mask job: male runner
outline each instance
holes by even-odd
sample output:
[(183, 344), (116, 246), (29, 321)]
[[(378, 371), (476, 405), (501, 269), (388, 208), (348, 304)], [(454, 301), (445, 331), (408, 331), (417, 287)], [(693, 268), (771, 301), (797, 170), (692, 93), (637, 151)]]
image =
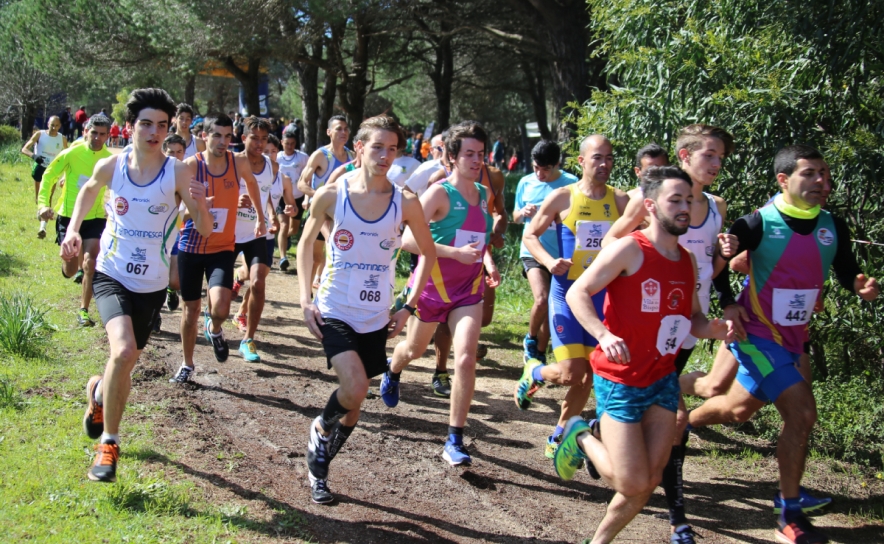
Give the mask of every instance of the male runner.
[[(350, 161), (353, 157), (350, 151), (345, 145), (350, 135), (350, 130), (346, 118), (340, 115), (335, 115), (329, 119), (327, 133), (330, 139), (330, 143), (314, 151), (308, 160), (297, 183), (298, 189), (304, 193), (308, 202), (319, 188), (327, 182), (331, 174), (340, 166)], [(325, 262), (324, 248), (325, 230), (322, 235), (313, 246), (313, 268), (312, 275), (314, 288), (318, 285), (319, 277)]]
[(808, 438), (817, 416), (812, 390), (795, 365), (808, 338), (808, 323), (831, 266), (841, 286), (868, 300), (875, 300), (879, 293), (877, 281), (861, 273), (850, 245), (850, 231), (844, 222), (819, 206), (825, 182), (823, 160), (819, 152), (810, 146), (794, 145), (781, 149), (775, 159), (774, 169), (782, 192), (772, 204), (737, 220), (728, 232), (737, 236), (740, 248), (749, 250), (750, 282), (735, 302), (730, 288), (728, 268), (713, 280), (726, 316), (742, 317), (745, 321), (745, 336), (729, 346), (740, 364), (737, 378), (725, 395), (713, 397), (689, 414), (690, 424), (695, 427), (719, 423), (746, 421), (769, 401), (774, 404), (785, 422), (776, 447), (783, 505), (775, 535), (779, 542), (798, 544), (828, 542), (827, 537), (812, 526), (801, 510), (800, 481), (804, 471)]
[[(178, 247), (177, 238), (178, 234), (176, 232), (176, 243), (173, 244), (169, 259), (169, 284), (167, 288), (167, 299), (166, 301), (169, 311), (173, 311), (177, 309), (180, 302), (180, 298), (178, 292), (180, 288), (178, 265)], [(168, 157), (172, 157), (180, 161), (184, 161), (187, 144), (183, 137), (177, 134), (169, 134), (165, 139), (163, 143), (163, 152)], [(160, 319), (156, 322), (159, 326)], [(158, 328), (153, 332), (158, 332)]]
[(402, 148), (389, 171), (387, 175), (391, 182), (401, 188), (405, 186), (406, 181), (411, 177), (422, 163), (412, 157), (405, 154), (405, 149)]
[[(421, 198), (425, 221), (429, 226), (438, 256), (429, 281), (419, 273), (426, 270), (421, 262), (413, 275), (411, 299), (420, 291), (416, 312), (408, 322), (407, 338), (396, 346), (389, 368), (381, 380), (380, 393), (386, 405), (394, 408), (399, 402), (400, 374), (410, 362), (422, 356), (439, 323), (447, 323), (454, 336), (455, 372), (451, 396), (448, 436), (442, 455), (452, 466), (471, 465), (471, 459), (463, 443), (462, 437), (475, 386), (476, 353), (482, 321), (484, 281), (483, 264), (490, 276), (489, 285), (499, 285), (500, 275), (486, 246), (491, 239), (492, 221), (486, 188), (477, 182), (484, 166), (483, 157), (488, 134), (475, 122), (465, 122), (450, 128), (445, 143), (452, 166), (451, 176), (446, 181), (432, 185)], [(407, 232), (403, 238), (403, 246), (406, 251), (417, 254), (419, 248)]]
[[(591, 474), (602, 477), (617, 491), (591, 541), (595, 544), (610, 542), (640, 511), (660, 481), (675, 436), (679, 391), (675, 359), (682, 343), (689, 333), (706, 338), (733, 339), (733, 324), (715, 320), (710, 322), (702, 310), (695, 287), (697, 267), (692, 254), (679, 245), (679, 237), (689, 229), (692, 194), (690, 175), (675, 167), (652, 167), (644, 174), (642, 184), (645, 205), (651, 215), (649, 228), (631, 234), (603, 249), (589, 268), (576, 281), (565, 297), (578, 321), (599, 343), (590, 358), (593, 369), (597, 419), (587, 424), (577, 415), (567, 422), (562, 443), (555, 455), (555, 467), (560, 477), (569, 481), (585, 459)], [(592, 295), (606, 289), (604, 323), (596, 310)]]
[[(549, 299), (549, 325), (556, 364), (545, 365), (539, 360), (527, 361), (521, 378), (515, 386), (514, 399), (520, 410), (528, 409), (536, 392), (548, 382), (570, 387), (561, 407), (559, 420), (553, 432), (546, 440), (545, 455), (549, 458), (553, 457), (568, 419), (581, 413), (589, 397), (592, 386), (592, 375), (587, 358), (598, 342), (577, 321), (564, 296), (573, 283), (589, 266), (601, 248), (601, 239), (627, 205), (628, 197), (624, 192), (607, 184), (614, 164), (613, 147), (604, 135), (590, 135), (581, 142), (578, 160), (583, 172), (580, 182), (553, 191), (542, 203), (523, 234), (523, 242), (535, 260), (544, 265), (552, 276)], [(557, 229), (559, 257), (555, 257), (546, 250), (539, 238), (551, 228)], [(597, 313), (601, 316), (605, 293), (601, 291), (593, 297)]]
[(102, 234), (102, 249), (93, 283), (96, 302), (108, 336), (110, 356), (103, 376), (92, 376), (87, 385), (88, 406), (84, 418), (84, 428), (89, 438), (100, 439), (95, 460), (87, 475), (91, 481), (114, 482), (120, 451), (119, 426), (131, 386), (131, 373), (150, 335), (152, 322), (158, 315), (165, 299), (165, 288), (168, 278), (167, 260), (173, 241), (179, 202), (183, 202), (197, 230), (207, 236), (212, 230), (212, 219), (206, 202), (204, 185), (192, 179), (196, 172), (193, 163), (187, 164), (163, 156), (161, 146), (175, 111), (174, 103), (166, 92), (160, 89), (139, 89), (132, 92), (126, 104), (127, 123), (133, 128), (133, 151), (99, 161), (91, 177), (79, 193), (61, 249), (62, 259), (71, 260), (82, 250), (81, 226), (95, 202), (102, 203), (101, 194), (108, 187), (108, 223)]
[[(241, 178), (245, 182), (249, 202), (261, 202), (260, 191), (250, 167), (248, 157), (235, 155), (228, 150), (233, 133), (233, 121), (222, 113), (216, 118), (205, 119), (203, 135), (207, 148), (184, 162), (195, 170), (197, 180), (207, 185), (207, 200), (211, 198), (210, 211), (214, 219), (212, 232), (207, 237), (195, 228), (193, 218), (188, 218), (182, 226), (178, 243), (179, 277), (184, 308), (180, 328), (184, 362), (170, 382), (187, 383), (194, 370), (193, 354), (195, 346), (204, 276), (208, 285), (207, 294), (210, 309), (205, 318), (205, 338), (212, 345), (216, 361), (223, 362), (227, 360), (229, 348), (223, 336), (222, 325), (229, 315), (234, 264), (237, 218), (237, 209), (249, 203), (240, 196), (239, 184)], [(264, 212), (257, 206), (254, 227), (255, 236), (263, 236), (266, 232)]]
[(278, 243), (280, 254), (280, 270), (285, 271), (290, 267), (287, 257), (290, 236), (297, 235), (300, 228), (304, 207), (305, 193), (296, 186), (310, 157), (297, 149), (298, 135), (296, 131), (287, 128), (283, 134), (282, 143), (283, 149), (277, 154), (275, 158), (279, 165), (280, 171), (291, 180), (295, 201), (295, 214), (287, 217), (284, 212), (284, 203), (280, 201), (276, 211), (280, 224)]
[[(727, 210), (727, 203), (721, 198), (704, 191), (715, 182), (725, 158), (734, 151), (733, 137), (725, 129), (701, 124), (694, 124), (682, 128), (677, 136), (675, 152), (681, 167), (692, 179), (691, 225), (687, 232), (680, 236), (679, 243), (693, 253), (698, 270), (696, 288), (702, 311), (709, 313), (712, 279), (725, 265), (725, 259), (720, 256), (732, 257), (733, 238), (720, 233)], [(676, 438), (663, 478), (663, 486), (667, 499), (673, 542), (692, 544), (694, 534), (687, 522), (684, 505), (682, 469), (688, 436), (684, 433), (687, 423), (687, 413), (684, 403), (680, 398)], [(640, 226), (648, 217), (639, 186), (637, 196), (631, 199), (622, 217), (614, 223), (602, 242), (604, 246), (628, 234)], [(675, 360), (676, 370), (680, 376), (698, 340), (689, 334)]]
[(441, 163), (444, 152), (444, 143), (443, 139), (446, 134), (444, 133), (433, 136), (431, 140), (431, 152), (432, 159), (421, 163), (418, 167), (406, 181), (404, 188), (414, 193), (420, 198), (429, 186), (431, 176), (440, 170), (444, 170), (445, 166)]
[[(404, 138), (401, 127), (391, 117), (379, 116), (364, 120), (356, 136), (355, 150), (363, 157), (363, 166), (354, 177), (320, 188), (315, 194), (311, 215), (307, 219), (297, 252), (300, 299), (306, 325), (312, 334), (322, 341), (329, 367), (334, 369), (341, 385), (331, 395), (322, 413), (311, 423), (307, 451), (307, 462), (313, 502), (325, 504), (334, 500), (327, 483), (329, 465), (355, 427), (371, 379), (387, 369), (386, 342), (397, 335), (418, 303), (418, 298), (436, 260), (434, 245), (417, 197), (403, 193), (391, 184), (386, 175)], [(407, 305), (390, 316), (393, 288), (388, 271), (395, 263), (393, 256), (400, 243), (403, 224), (410, 228), (423, 260), (416, 272), (420, 284), (411, 295)], [(332, 235), (327, 238), (329, 261), (315, 298), (311, 299), (312, 246), (326, 220), (333, 222)]]
[[(560, 170), (561, 149), (557, 143), (549, 140), (540, 140), (532, 150), (533, 173), (526, 176), (520, 180), (516, 190), (513, 217), (514, 223), (528, 223), (535, 214), (538, 208), (552, 191), (576, 183), (576, 176)], [(521, 242), (519, 256), (523, 265), (523, 276), (528, 280), (534, 299), (529, 321), (529, 330), (523, 341), (524, 353), (524, 362), (535, 359), (545, 364), (550, 335), (548, 324), (548, 301), (551, 277), (549, 270), (532, 256), (524, 242)], [(558, 242), (555, 229), (551, 223), (549, 229), (540, 235), (539, 239), (548, 254), (554, 258), (559, 258)]]
[[(65, 181), (60, 198), (61, 203), (56, 220), (56, 243), (61, 245), (71, 220), (78, 194), (91, 176), (98, 162), (111, 155), (105, 144), (108, 137), (111, 121), (106, 117), (98, 115), (89, 120), (89, 126), (84, 134), (84, 144), (71, 146), (61, 151), (44, 172), (37, 203), (38, 213), (43, 220), (50, 220), (55, 214), (50, 201), (54, 188), (60, 178), (64, 176)], [(89, 315), (88, 310), (93, 294), (92, 282), (95, 270), (96, 258), (99, 253), (99, 240), (105, 227), (104, 193), (103, 188), (91, 207), (83, 217), (83, 223), (77, 228), (82, 240), (82, 271), (81, 302), (77, 317), (78, 326), (95, 326)], [(68, 279), (78, 273), (79, 256), (75, 255), (63, 264), (62, 273)]]
[[(32, 174), (35, 184), (35, 203), (38, 198), (41, 183), (45, 170), (58, 154), (69, 145), (64, 135), (60, 134), (61, 122), (57, 116), (51, 116), (47, 124), (48, 130), (37, 130), (21, 149), (21, 153), (33, 159)], [(46, 235), (46, 220), (41, 219), (38, 238), (43, 239)]]
[(185, 142), (184, 158), (178, 160), (184, 160), (204, 151), (207, 143), (191, 134), (190, 128), (194, 115), (194, 111), (192, 107), (185, 103), (180, 103), (177, 107), (175, 119), (175, 134), (181, 137)]

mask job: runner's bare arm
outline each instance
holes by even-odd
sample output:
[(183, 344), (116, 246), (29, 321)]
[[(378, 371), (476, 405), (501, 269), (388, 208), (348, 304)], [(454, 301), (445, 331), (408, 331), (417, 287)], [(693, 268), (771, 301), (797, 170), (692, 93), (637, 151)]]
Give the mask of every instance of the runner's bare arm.
[(492, 211), (493, 219), (493, 224), (490, 242), (491, 245), (497, 248), (502, 248), (504, 244), (504, 236), (506, 232), (508, 224), (508, 217), (505, 208), (505, 200), (504, 196), (505, 182), (505, 178), (502, 172), (498, 169), (488, 168), (489, 176), (492, 189), (496, 195), (494, 210)]
[(603, 248), (614, 241), (627, 235), (632, 232), (641, 225), (642, 221), (647, 217), (648, 213), (644, 205), (644, 199), (640, 197), (630, 199), (621, 213), (621, 215), (611, 226), (601, 243)]
[[(424, 220), (428, 224), (432, 221), (442, 220), (449, 213), (449, 197), (442, 185), (436, 184), (430, 186), (420, 199), (423, 210)], [(435, 244), (436, 258), (448, 258), (455, 259), (465, 264), (474, 263), (482, 256), (477, 248), (478, 242), (472, 244), (458, 248), (449, 245)], [(419, 249), (409, 227), (403, 234), (402, 241), (402, 250), (417, 254)]]
[[(729, 343), (733, 341), (735, 337), (735, 330), (733, 321), (715, 318), (710, 321), (704, 313), (700, 304), (697, 289), (693, 290), (692, 303), (691, 334), (697, 338), (706, 338), (722, 340)], [(696, 257), (689, 251), (688, 253), (691, 259), (694, 276), (698, 274), (696, 262)]]
[(31, 148), (37, 143), (42, 133), (42, 131), (37, 130), (31, 137), (24, 145), (21, 150), (21, 153), (29, 157), (33, 158), (34, 154)]
[(332, 216), (337, 196), (335, 187), (323, 187), (316, 191), (315, 195), (311, 202), (311, 213), (305, 223), (297, 249), (297, 265), (300, 300), (300, 304), (304, 314), (305, 324), (310, 332), (318, 339), (323, 338), (319, 328), (324, 323), (320, 314), (312, 299), (313, 244), (316, 240), (324, 222)]
[(614, 188), (614, 192), (615, 204), (618, 210), (618, 214), (622, 216), (628, 204), (631, 199), (628, 193), (618, 188)]
[(313, 189), (311, 181), (314, 174), (319, 175), (324, 163), (327, 167), (327, 160), (321, 151), (317, 149), (309, 158), (297, 182), (297, 186), (299, 190), (309, 197), (313, 197), (316, 191)]
[(193, 220), (194, 226), (201, 236), (207, 237), (212, 233), (214, 220), (206, 200), (206, 188), (204, 184), (196, 180), (196, 171), (195, 164), (189, 163), (176, 162), (175, 166), (176, 186), (176, 196), (184, 203), (189, 217)]
[(61, 245), (61, 256), (65, 261), (75, 257), (80, 253), (82, 241), (79, 231), (84, 217), (92, 207), (101, 189), (108, 186), (112, 180), (118, 156), (112, 156), (98, 161), (89, 180), (82, 188), (78, 194), (73, 212), (71, 216), (66, 235)]
[(631, 275), (639, 269), (643, 262), (643, 254), (637, 242), (631, 237), (616, 241), (608, 247), (602, 249), (595, 260), (578, 278), (566, 294), (566, 301), (580, 324), (596, 339), (608, 359), (613, 362), (626, 364), (630, 362), (629, 350), (624, 341), (609, 331), (604, 325), (596, 311), (591, 296), (603, 289), (620, 275)]
[(335, 183), (341, 176), (347, 172), (347, 168), (350, 163), (345, 164), (340, 166), (333, 171), (330, 175), (326, 182), (326, 185), (331, 185)]
[(537, 261), (545, 266), (554, 276), (567, 272), (572, 264), (571, 259), (553, 258), (544, 248), (539, 238), (553, 224), (560, 223), (562, 213), (570, 207), (570, 189), (560, 187), (547, 196), (526, 227), (523, 234), (523, 241), (527, 249)]
[(283, 200), (286, 205), (284, 209), (285, 216), (293, 216), (295, 212), (294, 208), (295, 206), (295, 199), (293, 195), (293, 186), (291, 178), (287, 174), (282, 174), (281, 176), (283, 187)]
[(235, 156), (235, 163), (237, 171), (245, 182), (248, 195), (255, 208), (257, 216), (254, 231), (256, 237), (261, 237), (266, 235), (266, 227), (263, 206), (260, 205), (261, 201), (261, 193), (256, 180), (252, 172), (247, 156), (244, 155), (240, 156)]
[[(722, 234), (719, 234), (713, 258), (713, 277), (719, 274), (724, 267), (728, 265), (728, 259), (732, 258), (737, 254), (739, 245), (738, 240), (735, 236), (727, 235), (723, 235), (727, 237), (722, 239)], [(723, 224), (727, 214), (727, 204), (725, 200), (720, 197), (712, 195)]]

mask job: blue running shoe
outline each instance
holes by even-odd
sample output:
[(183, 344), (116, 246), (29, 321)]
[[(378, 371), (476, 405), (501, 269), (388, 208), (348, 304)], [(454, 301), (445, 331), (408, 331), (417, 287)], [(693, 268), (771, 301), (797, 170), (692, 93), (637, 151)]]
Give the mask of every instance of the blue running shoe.
[(673, 544), (696, 544), (694, 536), (698, 536), (689, 525), (683, 525), (678, 527), (675, 532), (671, 534), (670, 543)]
[(388, 370), (382, 375), (380, 387), (380, 394), (383, 401), (388, 407), (396, 407), (400, 399), (400, 389), (399, 391), (400, 382), (391, 379), (389, 367), (391, 363), (391, 359), (387, 358), (387, 362)]
[(449, 435), (449, 437), (445, 444), (442, 455), (443, 459), (447, 461), (452, 466), (471, 466), (472, 461), (471, 458), (462, 442), (462, 437), (455, 435)]
[(208, 313), (208, 309), (204, 309), (204, 332), (205, 338), (208, 343), (212, 344), (212, 339), (210, 335), (211, 331), (211, 318)]
[[(806, 514), (820, 510), (826, 507), (832, 503), (832, 499), (829, 497), (817, 498), (810, 495), (806, 489), (802, 486), (800, 489), (800, 503), (802, 512)], [(773, 502), (775, 514), (780, 514), (783, 507), (783, 500), (779, 492), (776, 492)]]
[(537, 340), (533, 338), (528, 334), (526, 334), (523, 341), (523, 347), (524, 351), (523, 358), (525, 363), (532, 359), (539, 359), (541, 354), (540, 353), (537, 346)]
[(261, 359), (258, 353), (253, 339), (249, 338), (242, 341), (240, 345), (239, 350), (243, 357), (247, 362), (260, 362)]
[(577, 437), (581, 434), (587, 432), (592, 432), (590, 426), (579, 416), (573, 416), (568, 420), (563, 433), (561, 443), (555, 452), (554, 463), (556, 471), (560, 478), (566, 481), (570, 481), (587, 457), (577, 442)]

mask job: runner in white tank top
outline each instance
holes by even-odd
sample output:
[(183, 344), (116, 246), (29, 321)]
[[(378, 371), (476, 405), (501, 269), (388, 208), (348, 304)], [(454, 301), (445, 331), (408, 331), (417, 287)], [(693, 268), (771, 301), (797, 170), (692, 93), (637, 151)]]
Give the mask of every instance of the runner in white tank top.
[(287, 254), (289, 247), (289, 235), (297, 234), (300, 229), (306, 195), (298, 186), (298, 182), (309, 159), (308, 155), (297, 149), (298, 137), (294, 130), (287, 129), (283, 134), (281, 142), (282, 147), (276, 156), (281, 172), (291, 180), (295, 209), (293, 215), (285, 215), (281, 202), (277, 207), (276, 211), (280, 226), (278, 241), (280, 256), (279, 268), (283, 271), (288, 270), (290, 264), (287, 258)]
[(204, 150), (205, 150), (205, 143), (192, 134), (190, 128), (194, 115), (194, 110), (189, 104), (181, 103), (177, 106), (175, 122), (176, 133), (184, 139), (185, 143), (184, 158), (182, 160), (189, 158)]
[[(700, 304), (704, 314), (708, 314), (710, 306), (713, 269), (714, 252), (718, 242), (718, 235), (721, 231), (722, 225), (722, 219), (712, 195), (703, 192), (708, 202), (708, 212), (702, 224), (696, 227), (690, 226), (688, 232), (679, 237), (679, 244), (692, 252), (696, 260), (698, 277), (696, 287)], [(697, 339), (689, 334), (682, 345), (682, 349), (690, 349), (696, 345)]]
[(64, 148), (64, 136), (59, 133), (54, 136), (50, 135), (49, 131), (41, 131), (40, 136), (35, 146), (34, 156), (44, 157), (43, 163), (47, 166)]
[[(389, 116), (379, 116), (362, 121), (354, 148), (362, 159), (362, 167), (354, 177), (339, 179), (337, 183), (324, 186), (317, 191), (298, 248), (297, 258), (300, 299), (307, 329), (322, 342), (329, 368), (333, 368), (342, 385), (330, 395), (322, 414), (311, 424), (306, 455), (313, 502), (328, 503), (334, 499), (327, 486), (329, 465), (357, 423), (361, 405), (365, 398), (370, 379), (387, 370), (386, 342), (400, 332), (413, 311), (420, 293), (414, 291), (403, 308), (391, 315), (392, 289), (389, 273), (403, 224), (411, 227), (423, 258), (416, 271), (418, 287), (426, 284), (435, 261), (435, 248), (420, 203), (414, 195), (403, 195), (386, 177), (399, 148), (405, 146), (405, 137), (399, 124)], [(315, 301), (311, 295), (313, 247), (322, 226), (327, 220), (333, 224), (328, 241), (328, 260)]]

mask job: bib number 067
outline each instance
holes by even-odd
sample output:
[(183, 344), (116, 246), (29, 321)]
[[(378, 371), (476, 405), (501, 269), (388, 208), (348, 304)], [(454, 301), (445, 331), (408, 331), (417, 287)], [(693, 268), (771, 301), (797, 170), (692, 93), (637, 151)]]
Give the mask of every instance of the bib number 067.
[(127, 273), (138, 275), (144, 275), (147, 273), (149, 266), (148, 264), (138, 264), (130, 262), (126, 264), (126, 269)]

